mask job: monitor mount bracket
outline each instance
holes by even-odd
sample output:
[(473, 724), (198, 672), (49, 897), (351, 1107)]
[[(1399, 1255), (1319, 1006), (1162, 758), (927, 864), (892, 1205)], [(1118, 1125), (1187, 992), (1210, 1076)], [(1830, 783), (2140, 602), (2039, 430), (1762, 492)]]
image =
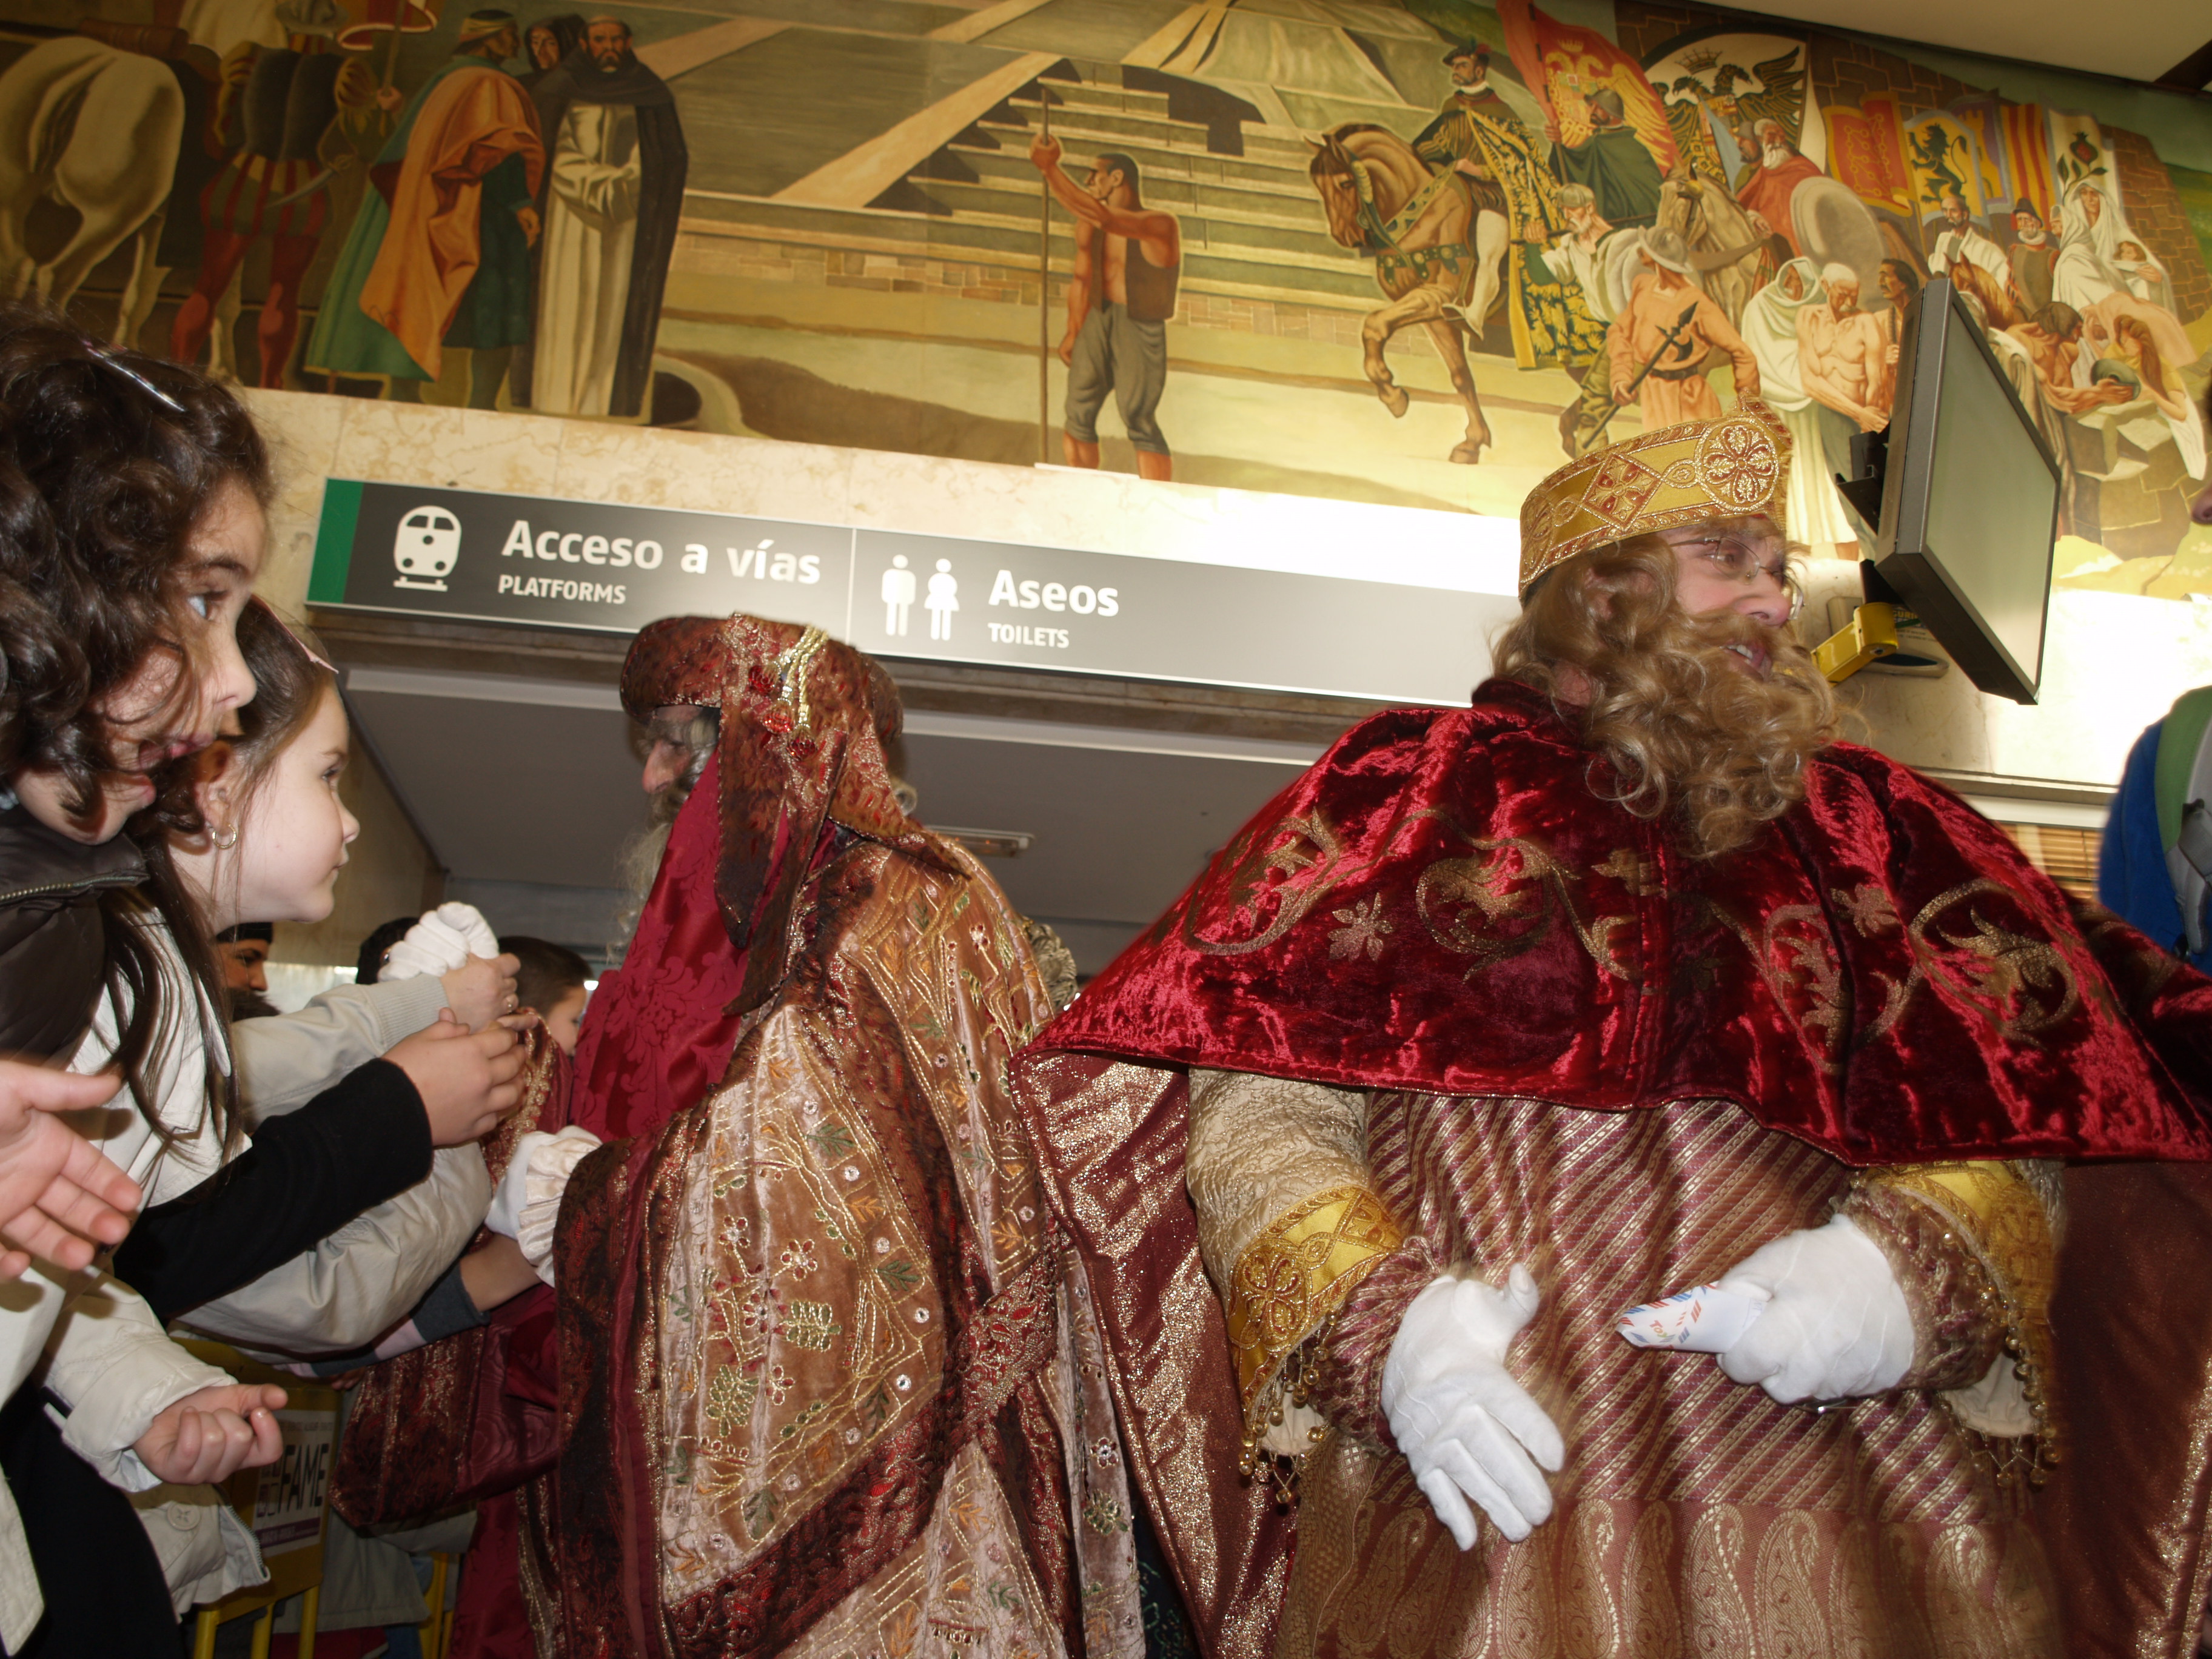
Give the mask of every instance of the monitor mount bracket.
[[(1818, 646), (1814, 652), (1817, 665), (1829, 683), (1840, 684), (1875, 661), (1893, 654), (1899, 650), (1897, 617), (1903, 602), (1870, 558), (1860, 561), (1863, 599), (1845, 626)], [(1853, 477), (1835, 476), (1834, 482), (1850, 507), (1869, 531), (1879, 532), (1885, 481), (1887, 435), (1886, 431), (1856, 433), (1851, 439), (1850, 458)]]

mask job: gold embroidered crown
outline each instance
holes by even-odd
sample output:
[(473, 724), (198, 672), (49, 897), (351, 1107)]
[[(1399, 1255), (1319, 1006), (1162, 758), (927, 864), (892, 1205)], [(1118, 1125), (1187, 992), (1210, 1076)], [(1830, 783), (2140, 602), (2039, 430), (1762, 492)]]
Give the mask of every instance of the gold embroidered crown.
[(1728, 415), (1655, 429), (1593, 452), (1556, 470), (1533, 489), (1522, 506), (1519, 585), (1523, 599), (1536, 579), (1561, 562), (1588, 550), (1635, 536), (1724, 518), (1765, 513), (1779, 528), (1784, 522), (1791, 441), (1785, 425), (1764, 403), (1748, 399)]

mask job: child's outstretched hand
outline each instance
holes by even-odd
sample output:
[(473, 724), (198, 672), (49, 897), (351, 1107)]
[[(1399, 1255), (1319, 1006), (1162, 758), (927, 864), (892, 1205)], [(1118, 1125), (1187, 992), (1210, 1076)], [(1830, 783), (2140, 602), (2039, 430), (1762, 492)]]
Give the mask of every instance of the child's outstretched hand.
[(200, 1389), (161, 1410), (133, 1447), (146, 1467), (163, 1481), (187, 1485), (222, 1482), (242, 1468), (267, 1466), (282, 1455), (281, 1432), (273, 1414), (287, 1402), (285, 1390), (273, 1386), (228, 1383)]
[(422, 1098), (434, 1146), (463, 1146), (489, 1133), (520, 1102), (522, 1056), (514, 1035), (498, 1026), (471, 1033), (449, 1009), (441, 1012), (438, 1021), (395, 1046), (386, 1057), (406, 1073)]
[(98, 1246), (120, 1243), (142, 1199), (139, 1188), (125, 1173), (52, 1114), (97, 1107), (114, 1096), (121, 1081), (117, 1074), (75, 1074), (10, 1060), (0, 1060), (0, 1231), (9, 1248), (0, 1249), (0, 1281), (21, 1277), (34, 1255), (74, 1272), (88, 1265)]

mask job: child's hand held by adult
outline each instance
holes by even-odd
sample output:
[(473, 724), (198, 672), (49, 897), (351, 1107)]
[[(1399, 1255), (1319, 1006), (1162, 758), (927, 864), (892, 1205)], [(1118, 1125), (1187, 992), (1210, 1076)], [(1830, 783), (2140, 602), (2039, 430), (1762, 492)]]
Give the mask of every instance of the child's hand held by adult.
[(143, 1196), (133, 1180), (53, 1114), (97, 1107), (114, 1096), (121, 1082), (113, 1073), (79, 1074), (0, 1060), (0, 1234), (11, 1248), (0, 1250), (0, 1280), (19, 1278), (35, 1255), (72, 1271), (88, 1267), (99, 1247), (121, 1242)]
[(397, 1044), (386, 1057), (406, 1073), (422, 1098), (434, 1146), (458, 1146), (474, 1141), (490, 1131), (519, 1102), (522, 1055), (514, 1034), (496, 1025), (475, 1033), (460, 1024), (450, 1009), (441, 1012), (437, 1022)]

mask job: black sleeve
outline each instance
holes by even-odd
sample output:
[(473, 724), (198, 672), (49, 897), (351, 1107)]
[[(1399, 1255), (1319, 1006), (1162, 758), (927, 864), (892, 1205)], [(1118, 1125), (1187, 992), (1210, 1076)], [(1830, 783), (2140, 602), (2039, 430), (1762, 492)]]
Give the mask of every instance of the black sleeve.
[(433, 1150), (428, 1118), (417, 1091), (400, 1067), (381, 1059), (364, 1064), (297, 1111), (265, 1121), (246, 1152), (197, 1188), (145, 1212), (113, 1257), (114, 1275), (142, 1295), (164, 1324), (204, 1303), (228, 1294), (303, 1253), (364, 1211), (418, 1182), (430, 1172)]

